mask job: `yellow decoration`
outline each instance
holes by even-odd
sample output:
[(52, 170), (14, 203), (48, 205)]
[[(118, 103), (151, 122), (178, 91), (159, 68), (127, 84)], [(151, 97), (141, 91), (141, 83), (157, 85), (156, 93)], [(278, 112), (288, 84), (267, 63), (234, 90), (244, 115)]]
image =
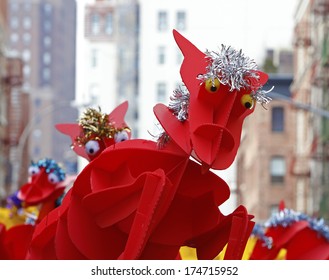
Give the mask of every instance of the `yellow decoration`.
[(0, 208), (0, 223), (4, 224), (6, 226), (6, 230), (16, 225), (25, 223), (29, 215), (37, 217), (39, 212), (38, 208), (34, 206), (29, 207), (21, 209), (19, 212), (17, 208), (12, 209), (4, 208)]
[(254, 100), (252, 96), (248, 94), (244, 94), (241, 98), (241, 103), (244, 107), (248, 109), (252, 109), (254, 106)]
[(213, 79), (210, 78), (205, 81), (205, 88), (208, 92), (212, 93), (216, 93), (219, 90), (220, 86), (220, 82), (217, 78)]

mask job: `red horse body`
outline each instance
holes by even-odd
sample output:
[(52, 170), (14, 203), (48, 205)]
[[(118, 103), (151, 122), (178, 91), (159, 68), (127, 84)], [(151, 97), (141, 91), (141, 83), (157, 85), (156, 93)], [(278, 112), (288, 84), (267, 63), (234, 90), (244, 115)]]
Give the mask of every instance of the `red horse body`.
[[(174, 31), (174, 36), (185, 57), (181, 69), (181, 77), (187, 89), (186, 93), (176, 91), (176, 98), (169, 107), (159, 104), (154, 107), (154, 113), (165, 131), (157, 142), (138, 139), (115, 144), (109, 147), (89, 163), (78, 176), (73, 186), (64, 199), (62, 205), (54, 210), (37, 225), (28, 255), (28, 259), (177, 259), (181, 246), (188, 246), (196, 248), (199, 259), (212, 259), (227, 245), (225, 259), (240, 259), (251, 231), (254, 224), (244, 207), (240, 206), (231, 214), (226, 216), (221, 213), (218, 207), (229, 198), (230, 193), (228, 185), (209, 169), (226, 169), (232, 164), (239, 146), (242, 126), (245, 117), (253, 112), (255, 101), (264, 101), (260, 89), (267, 80), (267, 75), (252, 68), (235, 76), (215, 70), (217, 57), (201, 52), (178, 32)], [(247, 60), (238, 52), (236, 60), (227, 62), (232, 64)], [(229, 48), (221, 59), (228, 60), (234, 58)], [(236, 67), (241, 72), (244, 64)]]

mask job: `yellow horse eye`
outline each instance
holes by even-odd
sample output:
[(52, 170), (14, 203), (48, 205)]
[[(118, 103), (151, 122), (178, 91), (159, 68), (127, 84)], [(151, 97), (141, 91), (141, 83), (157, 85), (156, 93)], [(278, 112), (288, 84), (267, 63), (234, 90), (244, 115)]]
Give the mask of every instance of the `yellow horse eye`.
[(252, 109), (254, 106), (254, 99), (248, 94), (244, 94), (241, 98), (241, 103), (244, 107), (248, 109)]
[(210, 78), (205, 81), (205, 88), (208, 92), (212, 93), (216, 93), (219, 90), (220, 84), (219, 80), (217, 78), (213, 79)]

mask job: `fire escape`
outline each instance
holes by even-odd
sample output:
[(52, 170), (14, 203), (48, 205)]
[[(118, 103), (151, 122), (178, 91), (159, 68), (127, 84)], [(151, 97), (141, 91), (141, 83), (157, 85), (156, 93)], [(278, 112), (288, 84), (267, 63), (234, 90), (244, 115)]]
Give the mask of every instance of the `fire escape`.
[[(303, 62), (302, 62), (297, 59), (297, 63), (303, 63), (303, 70), (299, 73), (294, 75), (294, 80), (291, 88), (293, 95), (293, 100), (288, 101), (294, 106), (292, 108), (303, 109), (305, 116), (308, 116), (310, 110), (308, 110), (309, 103), (308, 100), (310, 92), (308, 85), (305, 81), (307, 81), (309, 76), (312, 71), (312, 61), (306, 58), (312, 45), (311, 32), (311, 25), (310, 18), (307, 14), (301, 21), (297, 22), (294, 32), (294, 42), (295, 55), (297, 58), (297, 52), (303, 53)], [(309, 163), (310, 159), (310, 156), (308, 152), (303, 151), (303, 153), (296, 153), (292, 161), (290, 169), (291, 174), (297, 176), (306, 180), (310, 177), (310, 167)], [(308, 104), (303, 107), (299, 106), (303, 104)]]
[[(315, 91), (315, 93), (320, 95), (323, 110), (329, 111), (329, 0), (316, 0), (313, 2), (312, 11), (315, 23), (314, 26), (315, 30), (314, 31), (317, 36), (317, 41), (315, 46), (314, 46), (317, 51), (318, 55), (314, 65), (314, 73), (312, 81), (311, 81)], [(320, 178), (318, 180), (319, 194), (320, 214), (329, 220), (329, 119), (321, 117), (320, 120), (320, 125), (319, 127), (317, 145), (314, 149), (314, 153), (312, 154), (312, 158), (315, 164), (316, 171), (319, 171), (315, 175)]]
[[(15, 57), (5, 57), (4, 60), (5, 67), (3, 76), (1, 78), (1, 85), (3, 97), (2, 103), (5, 113), (4, 115), (5, 121), (2, 126), (1, 141), (2, 149), (3, 165), (5, 177), (3, 182), (2, 182), (4, 190), (1, 191), (8, 195), (14, 190), (11, 190), (12, 172), (12, 165), (16, 160), (13, 153), (18, 144), (21, 133), (28, 118), (25, 101), (21, 90), (22, 80), (22, 59)], [(22, 162), (18, 163), (22, 165)], [(3, 200), (6, 197), (2, 197)]]

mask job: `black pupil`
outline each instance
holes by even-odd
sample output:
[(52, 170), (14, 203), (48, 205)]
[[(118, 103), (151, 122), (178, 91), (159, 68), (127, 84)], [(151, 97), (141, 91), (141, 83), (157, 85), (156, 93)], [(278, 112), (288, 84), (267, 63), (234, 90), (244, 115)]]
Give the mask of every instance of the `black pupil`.
[(210, 89), (213, 93), (214, 92), (217, 90), (217, 87), (213, 85), (212, 85)]
[(251, 108), (252, 104), (250, 102), (246, 102), (245, 105), (246, 108), (249, 109)]
[(93, 154), (94, 153), (94, 149), (92, 148), (90, 148), (89, 151), (89, 153)]

